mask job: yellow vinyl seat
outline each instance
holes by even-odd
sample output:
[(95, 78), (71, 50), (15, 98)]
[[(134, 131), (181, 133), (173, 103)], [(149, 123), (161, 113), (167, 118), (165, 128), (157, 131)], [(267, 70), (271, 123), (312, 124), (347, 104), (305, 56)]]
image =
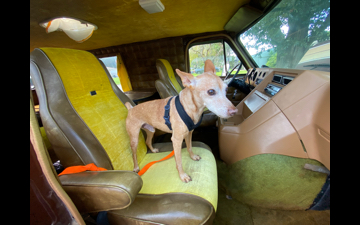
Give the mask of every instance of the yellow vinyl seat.
[[(178, 176), (174, 158), (165, 161), (154, 165), (141, 177), (133, 171), (132, 153), (128, 136), (125, 125), (127, 110), (123, 103), (128, 102), (135, 105), (115, 84), (104, 66), (95, 56), (88, 52), (77, 50), (53, 48), (42, 48), (33, 50), (30, 55), (30, 73), (36, 89), (40, 104), (40, 113), (47, 136), (57, 156), (65, 167), (89, 164), (93, 163), (108, 170), (99, 172), (85, 172), (77, 174), (65, 175), (59, 177), (63, 187), (81, 213), (108, 211), (107, 215), (111, 224), (138, 224), (146, 222), (150, 223), (181, 224), (211, 224), (217, 207), (217, 173), (215, 159), (209, 147), (202, 143), (193, 142), (193, 151), (203, 158), (199, 161), (193, 161), (189, 156), (185, 147), (182, 151), (183, 169), (192, 177), (193, 181), (188, 183), (183, 183)], [(148, 153), (144, 138), (141, 131), (137, 153), (140, 169), (149, 162), (162, 158), (172, 150), (172, 143), (161, 143), (154, 146), (160, 149), (160, 153)]]

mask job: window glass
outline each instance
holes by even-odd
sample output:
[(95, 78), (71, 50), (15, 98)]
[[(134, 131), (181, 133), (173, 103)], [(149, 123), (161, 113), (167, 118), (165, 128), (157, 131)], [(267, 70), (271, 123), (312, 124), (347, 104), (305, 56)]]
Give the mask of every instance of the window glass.
[(224, 68), (224, 56), (223, 45), (220, 41), (219, 43), (201, 44), (193, 46), (189, 49), (190, 67), (190, 73), (191, 73), (195, 76), (202, 74), (204, 71), (204, 64), (207, 59), (209, 59), (214, 63), (216, 70), (216, 75), (220, 76), (223, 74)]
[(315, 70), (330, 71), (330, 0), (304, 0), (300, 1), (286, 0), (282, 0), (276, 7), (256, 24), (244, 33), (240, 35), (239, 39), (244, 45), (259, 67), (265, 65), (269, 67), (298, 69)]
[[(233, 69), (236, 65), (240, 63), (240, 61), (236, 54), (235, 53), (229, 45), (225, 42), (224, 41), (225, 47), (226, 63), (226, 67), (227, 71), (229, 71)], [(246, 74), (247, 72), (246, 68), (242, 65), (241, 69), (239, 72), (239, 74)], [(236, 69), (232, 71), (231, 74), (236, 74), (237, 69)]]
[[(190, 68), (190, 72), (195, 76), (202, 74), (204, 71), (204, 64), (207, 59), (209, 59), (214, 63), (216, 71), (216, 75), (221, 76), (225, 76), (227, 71), (232, 68), (240, 62), (237, 56), (231, 48), (226, 42), (216, 42), (214, 43), (201, 44), (192, 46), (189, 50)], [(224, 44), (225, 46), (225, 55), (224, 52)], [(233, 71), (234, 74), (237, 71)]]
[(99, 58), (105, 65), (110, 74), (114, 81), (118, 86), (122, 91), (122, 87), (120, 81), (120, 80), (117, 73), (118, 73), (117, 68), (117, 57), (115, 56), (111, 57), (107, 57)]

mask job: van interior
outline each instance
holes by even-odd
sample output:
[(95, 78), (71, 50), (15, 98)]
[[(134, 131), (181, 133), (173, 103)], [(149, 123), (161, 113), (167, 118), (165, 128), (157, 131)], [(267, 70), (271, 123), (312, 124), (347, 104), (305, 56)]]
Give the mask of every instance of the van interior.
[[(325, 0), (207, 0), (120, 0), (112, 1), (30, 0), (30, 224), (290, 224), (330, 225), (330, 0)], [(204, 64), (209, 58), (215, 66), (215, 75), (220, 77), (228, 87), (226, 96), (237, 109), (237, 114), (225, 120), (206, 108), (200, 126), (193, 131), (191, 140), (194, 153), (202, 156), (200, 161), (190, 159), (184, 139), (181, 155), (184, 170), (193, 178), (188, 184), (180, 181), (173, 157), (154, 164), (144, 175), (135, 174), (129, 136), (126, 130), (127, 102), (134, 106), (147, 102), (179, 95), (185, 88), (175, 69), (190, 73), (195, 77), (205, 73)], [(170, 133), (156, 129), (152, 145), (160, 151), (154, 154), (146, 145), (146, 137), (150, 134), (142, 130), (139, 134), (137, 157), (140, 169), (167, 156), (173, 149)], [(59, 175), (63, 170), (80, 165), (85, 171), (71, 174)], [(100, 167), (104, 171), (89, 171), (90, 164)]]

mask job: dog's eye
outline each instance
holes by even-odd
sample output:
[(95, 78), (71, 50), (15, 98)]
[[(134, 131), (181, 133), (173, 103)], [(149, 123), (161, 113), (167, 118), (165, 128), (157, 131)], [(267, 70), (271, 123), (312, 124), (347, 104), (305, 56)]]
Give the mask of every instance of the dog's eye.
[(217, 94), (216, 93), (216, 91), (212, 89), (210, 89), (210, 91), (209, 89), (207, 93), (212, 96), (213, 95)]

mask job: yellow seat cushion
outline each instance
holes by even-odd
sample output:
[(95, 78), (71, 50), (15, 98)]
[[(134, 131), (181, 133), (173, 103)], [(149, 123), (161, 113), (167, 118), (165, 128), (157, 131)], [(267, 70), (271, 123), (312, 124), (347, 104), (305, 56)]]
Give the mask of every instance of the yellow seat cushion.
[[(201, 157), (201, 160), (197, 161), (192, 160), (189, 155), (186, 148), (182, 149), (182, 165), (185, 172), (192, 178), (192, 182), (186, 183), (182, 182), (179, 177), (174, 157), (164, 161), (156, 163), (144, 174), (142, 176), (143, 182), (143, 186), (139, 193), (144, 194), (154, 194), (175, 193), (179, 192), (191, 194), (204, 198), (212, 204), (215, 210), (217, 209), (218, 193), (217, 172), (215, 159), (212, 153), (208, 150), (203, 148), (193, 147), (193, 152)], [(161, 152), (159, 153), (148, 153), (139, 165), (141, 170), (147, 163), (161, 159), (168, 155), (171, 152)]]

